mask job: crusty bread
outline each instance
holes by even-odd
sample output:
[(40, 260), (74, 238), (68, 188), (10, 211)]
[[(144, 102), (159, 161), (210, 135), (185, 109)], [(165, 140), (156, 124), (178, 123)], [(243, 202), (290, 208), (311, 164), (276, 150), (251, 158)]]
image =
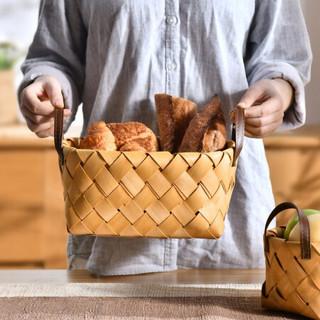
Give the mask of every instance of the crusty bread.
[(224, 115), (220, 109), (212, 120), (209, 127), (204, 134), (204, 136), (202, 142), (202, 152), (212, 152), (223, 149), (225, 147), (226, 141), (226, 127)]
[(159, 150), (158, 142), (156, 137), (152, 130), (143, 124), (139, 122), (128, 122), (124, 123), (110, 123), (106, 125), (110, 129), (114, 136), (116, 145), (118, 150), (125, 151), (140, 151), (151, 152)]
[(224, 147), (226, 142), (226, 131), (225, 120), (221, 106), (219, 95), (215, 95), (209, 103), (198, 112), (190, 122), (182, 141), (179, 152), (210, 152), (215, 151)]
[(160, 146), (162, 151), (168, 151), (173, 153), (178, 151), (180, 145), (187, 128), (190, 121), (195, 115), (197, 111), (197, 105), (193, 102), (184, 98), (176, 97), (166, 94), (155, 94), (155, 102), (157, 113), (159, 134)]
[(121, 146), (119, 150), (122, 151), (137, 151), (148, 152), (157, 151), (157, 149), (155, 147), (153, 140), (151, 136), (147, 136), (149, 137), (142, 138), (138, 138), (131, 140), (128, 141)]
[[(225, 119), (221, 107), (219, 96), (216, 95), (201, 111), (197, 113), (197, 106), (194, 102), (181, 98), (171, 96), (167, 94), (155, 94), (155, 100), (158, 117), (159, 136), (161, 150), (172, 152), (211, 152), (224, 148), (226, 141), (226, 128)], [(154, 152), (159, 150), (158, 140), (153, 131), (140, 122), (112, 123), (107, 123), (102, 121), (93, 123), (89, 129), (86, 137), (81, 140), (80, 149), (90, 149), (112, 151), (118, 150), (123, 151), (131, 151)]]
[(118, 150), (123, 151), (140, 151), (147, 152), (158, 151), (158, 142), (156, 137), (150, 129), (143, 124), (138, 122), (116, 123), (107, 124), (102, 121), (91, 124), (86, 137), (81, 140), (80, 147), (82, 149), (89, 149), (110, 151), (114, 151)]
[(89, 129), (86, 137), (82, 139), (80, 145), (80, 149), (89, 149), (109, 151), (115, 151), (117, 148), (115, 143), (115, 139), (111, 131), (110, 130), (103, 121), (99, 121), (101, 122), (96, 122), (91, 125)]

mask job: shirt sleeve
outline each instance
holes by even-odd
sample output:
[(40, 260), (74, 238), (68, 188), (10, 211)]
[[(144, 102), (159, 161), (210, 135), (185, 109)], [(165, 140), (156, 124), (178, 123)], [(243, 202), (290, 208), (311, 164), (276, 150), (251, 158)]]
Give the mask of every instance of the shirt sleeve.
[(49, 75), (54, 77), (60, 82), (65, 102), (65, 107), (72, 111), (72, 116), (67, 125), (73, 121), (78, 107), (81, 102), (81, 94), (83, 87), (84, 75), (85, 50), (87, 33), (78, 8), (76, 0), (42, 0), (40, 5), (38, 25), (33, 41), (28, 51), (26, 59), (22, 65), (21, 69), (24, 75), (23, 79), (18, 89), (18, 98), (20, 98), (21, 91), (38, 77), (42, 75)]
[(255, 15), (248, 38), (248, 42), (246, 56), (246, 69), (249, 85), (263, 79), (282, 78), (288, 81), (292, 86), (294, 90), (294, 99), (293, 103), (285, 113), (283, 123), (279, 129), (292, 129), (303, 125), (305, 121), (305, 99), (304, 86), (310, 79), (310, 73), (312, 56), (309, 38), (300, 5), (298, 0), (282, 0), (276, 1), (260, 0)]

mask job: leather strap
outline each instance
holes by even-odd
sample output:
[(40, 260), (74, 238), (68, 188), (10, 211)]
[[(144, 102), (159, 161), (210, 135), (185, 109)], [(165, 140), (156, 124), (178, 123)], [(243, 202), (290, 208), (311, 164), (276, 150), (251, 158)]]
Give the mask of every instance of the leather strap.
[(235, 166), (237, 160), (239, 156), (243, 146), (244, 135), (245, 125), (244, 110), (239, 108), (235, 109), (235, 124), (233, 125), (232, 132), (232, 140), (235, 141), (235, 152), (232, 166)]
[(61, 169), (62, 171), (62, 166), (64, 161), (63, 150), (63, 130), (64, 110), (61, 108), (55, 108), (54, 111), (54, 140), (55, 148), (58, 154), (59, 158), (60, 171)]
[(296, 209), (299, 218), (300, 234), (301, 259), (311, 259), (311, 250), (310, 235), (310, 231), (309, 222), (307, 217), (304, 212), (291, 202), (284, 202), (275, 207), (275, 208), (270, 214), (266, 222), (264, 231), (265, 249), (265, 253), (269, 253), (269, 246), (268, 239), (266, 236), (266, 232), (269, 225), (273, 219), (279, 213), (287, 209)]

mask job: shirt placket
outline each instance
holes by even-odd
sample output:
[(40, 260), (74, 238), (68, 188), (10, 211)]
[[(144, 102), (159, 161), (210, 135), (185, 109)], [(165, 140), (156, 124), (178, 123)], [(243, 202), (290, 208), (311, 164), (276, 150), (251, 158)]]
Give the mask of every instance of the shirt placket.
[[(179, 0), (166, 0), (165, 3), (165, 60), (166, 88), (166, 93), (176, 96), (179, 96), (179, 73), (180, 67), (179, 63), (180, 49), (180, 34), (179, 4)], [(178, 239), (167, 239), (164, 248), (164, 266), (163, 264), (164, 271), (169, 271), (177, 268)]]
[(165, 4), (165, 21), (166, 29), (165, 40), (165, 50), (166, 52), (165, 57), (166, 79), (166, 93), (174, 95), (179, 95), (179, 72), (180, 68), (179, 61), (179, 47), (180, 43), (179, 38), (179, 34), (180, 30), (179, 25), (180, 22), (179, 17), (179, 0), (166, 0)]

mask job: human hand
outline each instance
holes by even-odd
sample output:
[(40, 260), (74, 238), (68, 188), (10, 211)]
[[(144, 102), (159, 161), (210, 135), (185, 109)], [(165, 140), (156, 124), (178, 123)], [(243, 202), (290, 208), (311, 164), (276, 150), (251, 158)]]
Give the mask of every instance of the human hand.
[[(251, 86), (246, 92), (236, 107), (245, 109), (244, 113), (245, 117), (245, 134), (247, 137), (258, 138), (262, 138), (269, 135), (277, 129), (282, 124), (285, 111), (289, 108), (292, 103), (293, 95), (293, 90), (290, 84), (285, 80), (276, 78), (278, 79), (266, 79), (259, 81)], [(234, 121), (234, 112), (232, 109), (229, 114), (233, 123)]]
[[(60, 83), (54, 78), (50, 76), (39, 76), (33, 83), (28, 86), (21, 92), (20, 99), (21, 100), (20, 107), (22, 113), (26, 120), (27, 125), (29, 129), (41, 138), (47, 137), (53, 135), (54, 131), (54, 108), (64, 108), (64, 102)], [(64, 109), (64, 117), (71, 115), (71, 111), (67, 109)]]

